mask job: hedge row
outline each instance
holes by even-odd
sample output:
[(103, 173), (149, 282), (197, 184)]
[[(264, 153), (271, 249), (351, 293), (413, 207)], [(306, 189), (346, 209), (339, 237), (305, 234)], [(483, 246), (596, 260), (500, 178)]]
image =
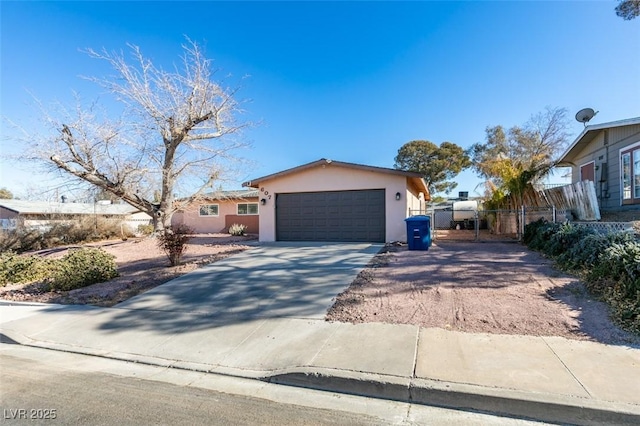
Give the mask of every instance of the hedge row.
[(623, 231), (601, 234), (591, 228), (564, 223), (550, 223), (542, 219), (526, 226), (523, 241), (530, 248), (541, 252), (554, 259), (561, 269), (575, 273), (582, 277), (590, 291), (604, 300), (611, 306), (614, 319), (626, 328), (635, 332), (640, 332), (640, 242), (633, 233)]
[(98, 248), (84, 248), (71, 251), (59, 259), (46, 259), (36, 255), (20, 255), (10, 251), (0, 253), (0, 287), (10, 283), (16, 284), (42, 281), (46, 283), (49, 290), (65, 291), (83, 287), (108, 280), (118, 276), (117, 268), (114, 256)]

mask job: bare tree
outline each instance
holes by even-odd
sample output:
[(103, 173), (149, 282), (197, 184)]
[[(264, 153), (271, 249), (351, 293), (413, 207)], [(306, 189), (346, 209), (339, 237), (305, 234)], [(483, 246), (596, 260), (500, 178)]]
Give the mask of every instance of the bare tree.
[(511, 199), (518, 206), (522, 204), (523, 194), (542, 179), (556, 164), (559, 156), (567, 145), (569, 136), (568, 132), (569, 122), (566, 109), (547, 107), (544, 111), (534, 115), (522, 126), (514, 126), (506, 131), (502, 126), (486, 127), (486, 142), (473, 144), (469, 150), (473, 167), (479, 175), (487, 179), (486, 186), (489, 190), (492, 201), (500, 208), (502, 203)]
[[(240, 159), (234, 155), (236, 149), (248, 145), (240, 139), (241, 132), (249, 123), (238, 123), (235, 119), (243, 112), (236, 97), (237, 89), (231, 89), (213, 80), (214, 72), (211, 60), (206, 58), (197, 43), (188, 40), (183, 49), (180, 65), (173, 71), (165, 71), (143, 55), (137, 46), (129, 45), (133, 57), (127, 60), (123, 53), (88, 50), (90, 56), (107, 62), (115, 71), (115, 75), (107, 78), (88, 78), (107, 90), (122, 107), (117, 119), (109, 118), (96, 103), (84, 108), (79, 100), (74, 110), (58, 108), (56, 116), (43, 107), (51, 132), (37, 137), (28, 137), (32, 142), (31, 158), (52, 166), (118, 197), (153, 216), (156, 231), (161, 231), (169, 226), (174, 212), (195, 200), (221, 176), (227, 164)], [(190, 189), (189, 196), (176, 201), (174, 194), (178, 187)]]

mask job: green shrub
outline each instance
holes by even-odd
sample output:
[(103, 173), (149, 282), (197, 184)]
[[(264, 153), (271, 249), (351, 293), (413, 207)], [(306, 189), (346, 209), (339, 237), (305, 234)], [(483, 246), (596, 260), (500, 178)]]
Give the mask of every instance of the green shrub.
[(98, 248), (84, 248), (71, 251), (62, 258), (57, 260), (53, 268), (50, 284), (50, 289), (64, 291), (83, 287), (108, 280), (118, 276), (117, 268), (114, 256)]
[(590, 234), (578, 241), (568, 250), (559, 255), (557, 261), (563, 267), (570, 270), (590, 270), (599, 263), (601, 255), (605, 252), (606, 249), (616, 243), (621, 243), (632, 242), (635, 238), (633, 234), (628, 232), (616, 232), (607, 234), (595, 233)]
[(27, 283), (43, 279), (47, 276), (51, 262), (39, 256), (33, 255), (20, 255), (12, 251), (0, 252), (0, 286), (4, 286), (9, 283), (19, 284), (20, 283)]
[(599, 234), (590, 228), (568, 224), (553, 224), (542, 220), (527, 225), (523, 239), (531, 249), (538, 250), (555, 259), (557, 264), (561, 269), (579, 272), (584, 279), (589, 291), (603, 299), (611, 308), (612, 317), (628, 330), (640, 333), (640, 243), (632, 233), (622, 232)]
[(541, 219), (525, 226), (525, 232), (523, 236), (523, 240), (531, 249), (540, 251), (547, 253), (549, 249), (550, 238), (559, 230), (562, 225), (558, 223), (550, 223), (543, 219)]
[(173, 227), (165, 228), (164, 232), (158, 235), (158, 246), (164, 251), (168, 258), (172, 267), (180, 264), (180, 261), (187, 247), (187, 243), (191, 238), (190, 234), (193, 234), (193, 230), (184, 224)]
[(233, 236), (244, 236), (246, 232), (247, 227), (245, 225), (241, 224), (232, 224), (229, 228), (229, 234)]
[(640, 292), (640, 243), (636, 241), (628, 241), (623, 243), (614, 243), (605, 249), (603, 253), (599, 256), (598, 261), (588, 273), (587, 280), (591, 282), (595, 282), (601, 280), (614, 281), (615, 291), (620, 293), (624, 297), (635, 297), (636, 293)]
[(555, 231), (550, 237), (547, 244), (544, 247), (545, 251), (548, 255), (556, 257), (569, 250), (582, 239), (597, 232), (591, 228), (587, 227), (573, 225), (570, 223), (565, 223), (555, 230)]

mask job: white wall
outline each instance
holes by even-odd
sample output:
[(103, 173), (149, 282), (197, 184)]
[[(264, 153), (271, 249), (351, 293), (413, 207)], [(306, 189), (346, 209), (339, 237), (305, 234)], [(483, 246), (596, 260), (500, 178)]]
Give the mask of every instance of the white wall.
[[(418, 210), (419, 202), (416, 194), (412, 194), (407, 188), (407, 180), (406, 176), (382, 173), (324, 164), (319, 166), (266, 181), (259, 189), (259, 198), (267, 200), (266, 204), (260, 208), (259, 227), (259, 241), (264, 242), (275, 241), (276, 235), (275, 205), (276, 195), (280, 193), (289, 193), (352, 190), (377, 189), (385, 189), (386, 242), (406, 241), (406, 226), (404, 220), (407, 216), (409, 207)], [(401, 195), (401, 200), (397, 201), (394, 196), (399, 191)]]

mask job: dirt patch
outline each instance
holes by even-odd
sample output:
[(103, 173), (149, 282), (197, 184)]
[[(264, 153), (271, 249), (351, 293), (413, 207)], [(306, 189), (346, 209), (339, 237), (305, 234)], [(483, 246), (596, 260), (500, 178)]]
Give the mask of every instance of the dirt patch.
[(391, 247), (364, 270), (349, 288), (338, 296), (335, 303), (328, 313), (327, 320), (358, 323), (365, 322), (380, 322), (416, 325), (462, 331), (507, 334), (555, 336), (617, 344), (640, 344), (640, 338), (620, 329), (610, 321), (606, 305), (590, 297), (583, 285), (576, 278), (557, 271), (548, 259), (516, 243), (468, 243), (440, 242), (428, 251), (410, 251), (403, 247)]
[[(8, 300), (68, 304), (91, 304), (99, 306), (112, 306), (127, 299), (200, 267), (248, 249), (255, 236), (233, 237), (225, 234), (196, 235), (189, 243), (181, 265), (170, 268), (167, 257), (157, 246), (156, 240), (149, 238), (109, 241), (87, 244), (86, 246), (99, 247), (114, 255), (118, 267), (119, 277), (109, 281), (70, 291), (60, 292), (46, 291), (41, 283), (9, 285), (0, 289), (0, 299)], [(70, 249), (80, 247), (75, 246), (43, 250), (36, 253), (46, 257), (61, 257)]]

